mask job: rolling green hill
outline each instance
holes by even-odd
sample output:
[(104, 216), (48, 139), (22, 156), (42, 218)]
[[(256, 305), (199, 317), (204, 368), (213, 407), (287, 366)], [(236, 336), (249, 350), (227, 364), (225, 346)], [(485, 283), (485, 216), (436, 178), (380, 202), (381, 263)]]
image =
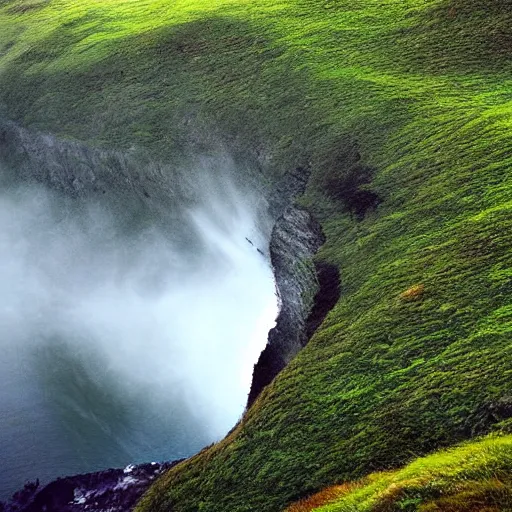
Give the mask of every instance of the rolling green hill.
[(299, 165), (309, 165), (313, 173), (302, 201), (322, 224), (327, 240), (317, 258), (339, 266), (343, 295), (308, 345), (263, 393), (229, 437), (173, 469), (153, 487), (139, 505), (138, 511), (269, 512), (283, 510), (289, 503), (328, 486), (404, 465), (424, 454), (491, 432), (507, 434), (512, 426), (512, 1), (506, 0), (148, 0), (4, 0), (0, 2), (0, 115), (29, 128), (96, 145), (127, 149), (137, 145), (167, 160), (222, 145), (241, 158), (259, 162), (270, 180)]
[(291, 505), (285, 512), (332, 512), (418, 510), (423, 512), (448, 511), (453, 512), (466, 511), (495, 512), (501, 510), (511, 510), (512, 504), (512, 439), (510, 435), (496, 438), (491, 437), (479, 441), (466, 443), (454, 449), (446, 450), (418, 459), (401, 470), (372, 474), (358, 482), (330, 487), (308, 498)]

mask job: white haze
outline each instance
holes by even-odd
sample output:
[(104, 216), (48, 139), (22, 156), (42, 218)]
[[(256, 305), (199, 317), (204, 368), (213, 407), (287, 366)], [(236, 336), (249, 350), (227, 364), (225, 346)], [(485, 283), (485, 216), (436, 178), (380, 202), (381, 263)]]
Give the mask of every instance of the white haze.
[[(144, 452), (130, 450), (130, 440), (151, 444), (152, 424), (164, 440), (167, 426), (181, 422), (180, 449), (171, 450), (162, 445), (160, 459), (190, 454), (185, 452), (221, 438), (236, 423), (244, 409), (254, 365), (277, 315), (275, 290), (268, 260), (256, 247), (267, 253), (266, 234), (262, 232), (261, 206), (254, 196), (239, 191), (226, 179), (222, 183), (202, 182), (195, 202), (180, 208), (179, 215), (151, 222), (151, 204), (127, 221), (118, 219), (122, 213), (99, 202), (67, 199), (38, 185), (5, 187), (0, 194), (0, 351), (0, 453), (8, 453), (20, 464), (31, 464), (22, 440), (30, 437), (32, 443), (49, 443), (30, 456), (43, 459), (54, 441), (37, 438), (39, 418), (50, 416), (52, 425), (67, 421), (67, 457), (82, 457), (83, 466), (55, 463), (57, 468), (46, 471), (47, 476), (71, 469), (93, 470), (95, 465), (114, 465), (132, 457), (144, 460)], [(89, 447), (104, 435), (124, 446), (124, 455), (113, 461), (87, 459)], [(70, 440), (90, 435), (92, 423), (99, 425), (98, 434), (80, 454)], [(116, 409), (115, 401), (124, 403), (111, 425), (100, 408)], [(33, 468), (17, 468), (27, 478), (41, 477)], [(197, 441), (185, 443), (188, 428)], [(153, 445), (147, 457), (160, 455)], [(4, 471), (12, 471), (7, 460), (3, 461)], [(16, 409), (14, 421), (7, 412)], [(183, 423), (176, 415), (188, 416)], [(72, 383), (66, 373), (73, 371)], [(125, 422), (125, 432), (118, 426)], [(83, 384), (90, 379), (94, 386)]]

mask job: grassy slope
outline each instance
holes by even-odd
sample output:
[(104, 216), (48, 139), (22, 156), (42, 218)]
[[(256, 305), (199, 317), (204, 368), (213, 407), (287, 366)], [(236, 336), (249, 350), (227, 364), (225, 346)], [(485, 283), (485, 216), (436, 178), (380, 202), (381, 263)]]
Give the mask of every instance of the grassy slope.
[[(277, 173), (299, 163), (310, 162), (314, 173), (304, 202), (321, 218), (328, 240), (319, 257), (340, 265), (344, 295), (311, 342), (263, 395), (229, 438), (175, 469), (151, 490), (139, 510), (268, 511), (280, 510), (287, 502), (330, 484), (405, 463), (418, 455), (492, 429), (510, 430), (511, 389), (512, 275), (512, 3), (508, 0), (303, 0), (135, 1), (1, 1), (0, 22), (0, 97), (4, 115), (36, 128), (97, 143), (126, 147), (136, 143), (171, 157), (208, 132), (237, 150), (268, 159), (270, 169)], [(358, 171), (374, 177), (366, 186), (383, 198), (380, 207), (360, 222), (348, 215), (334, 192)], [(425, 288), (412, 299), (399, 295), (418, 283)]]
[(437, 511), (452, 512), (494, 512), (512, 510), (512, 435), (499, 438), (489, 438), (474, 442), (470, 442), (450, 450), (441, 451), (418, 460), (399, 470), (373, 474), (354, 484), (330, 487), (311, 497), (291, 505), (285, 512), (373, 512), (410, 511), (433, 512)]

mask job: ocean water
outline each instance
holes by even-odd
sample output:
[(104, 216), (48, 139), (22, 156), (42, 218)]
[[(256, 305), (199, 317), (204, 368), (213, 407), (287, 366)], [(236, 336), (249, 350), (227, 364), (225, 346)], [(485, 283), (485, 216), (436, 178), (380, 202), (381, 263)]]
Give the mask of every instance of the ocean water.
[(39, 185), (9, 184), (0, 191), (0, 501), (30, 480), (49, 481), (55, 477), (150, 461), (170, 460), (190, 455), (226, 434), (243, 413), (253, 368), (277, 314), (277, 301), (267, 251), (269, 221), (261, 198), (236, 188), (228, 178), (199, 183), (194, 200), (185, 204), (160, 206), (129, 198), (118, 198), (114, 209), (107, 199), (71, 199)]

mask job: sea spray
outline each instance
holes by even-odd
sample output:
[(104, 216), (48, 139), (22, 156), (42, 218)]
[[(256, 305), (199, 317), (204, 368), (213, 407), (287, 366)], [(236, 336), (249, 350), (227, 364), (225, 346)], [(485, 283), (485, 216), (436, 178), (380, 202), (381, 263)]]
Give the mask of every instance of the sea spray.
[(183, 457), (222, 437), (242, 414), (250, 384), (251, 371), (277, 314), (275, 291), (267, 253), (269, 224), (263, 200), (256, 194), (236, 186), (229, 177), (204, 173), (191, 187), (189, 200), (164, 206), (153, 199), (125, 196), (109, 203), (112, 191), (103, 196), (69, 197), (39, 184), (6, 183), (0, 194), (0, 342), (3, 355), (0, 365), (0, 452), (2, 456), (0, 496), (4, 497), (27, 479), (49, 479), (56, 476), (145, 461)]

